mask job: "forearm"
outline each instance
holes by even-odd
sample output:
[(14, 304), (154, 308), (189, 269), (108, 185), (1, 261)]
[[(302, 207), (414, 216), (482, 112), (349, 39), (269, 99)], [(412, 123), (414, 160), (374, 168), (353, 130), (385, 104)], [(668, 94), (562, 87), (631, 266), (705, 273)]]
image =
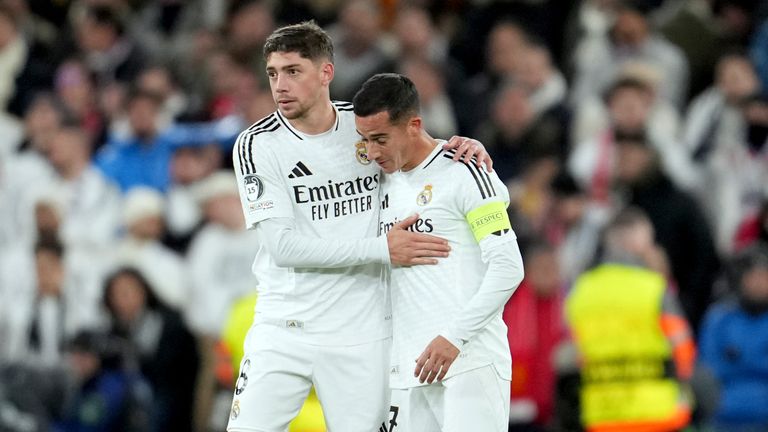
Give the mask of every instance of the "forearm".
[(524, 273), (521, 255), (516, 241), (514, 240), (495, 245), (482, 252), (488, 264), (488, 268), (478, 291), (460, 312), (458, 316), (448, 328), (441, 332), (442, 336), (461, 349), (462, 345), (468, 341), (487, 325), (499, 312), (509, 299), (523, 278)]
[(259, 222), (256, 226), (258, 236), (263, 239), (265, 245), (276, 265), (280, 267), (319, 268), (340, 268), (372, 263), (389, 264), (389, 255), (386, 237), (370, 238), (351, 240), (337, 240), (309, 237), (296, 231), (292, 220), (287, 218), (274, 218)]

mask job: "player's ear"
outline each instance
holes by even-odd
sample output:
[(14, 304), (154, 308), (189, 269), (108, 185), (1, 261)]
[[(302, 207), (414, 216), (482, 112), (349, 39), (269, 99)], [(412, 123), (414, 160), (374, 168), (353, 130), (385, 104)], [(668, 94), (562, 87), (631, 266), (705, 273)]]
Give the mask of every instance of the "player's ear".
[(321, 78), (323, 85), (329, 85), (332, 80), (334, 76), (334, 65), (329, 62), (324, 62), (321, 67)]
[(420, 135), (421, 134), (422, 124), (422, 118), (418, 116), (412, 116), (408, 121), (408, 129), (409, 133), (414, 133), (412, 134)]

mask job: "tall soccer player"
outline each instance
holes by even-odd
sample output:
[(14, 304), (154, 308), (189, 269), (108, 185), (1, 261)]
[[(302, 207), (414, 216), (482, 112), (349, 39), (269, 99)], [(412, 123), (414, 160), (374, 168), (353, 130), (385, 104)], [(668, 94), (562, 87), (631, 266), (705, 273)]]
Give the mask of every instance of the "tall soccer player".
[[(329, 430), (336, 432), (376, 432), (386, 418), (388, 406), (387, 366), (391, 337), (391, 320), (384, 269), (389, 263), (406, 265), (433, 264), (450, 252), (445, 239), (406, 230), (416, 217), (402, 222), (386, 238), (377, 236), (380, 169), (368, 159), (355, 127), (351, 103), (330, 101), (329, 86), (334, 74), (332, 42), (326, 33), (312, 22), (278, 28), (265, 42), (264, 51), (270, 87), (278, 109), (241, 133), (232, 153), (247, 227), (256, 230), (261, 244), (252, 268), (258, 279), (259, 303), (246, 340), (228, 427), (229, 431), (283, 432), (298, 412), (312, 385), (316, 388)], [(468, 155), (478, 150), (477, 145), (463, 141), (458, 150), (469, 148)]]
[(384, 236), (404, 218), (417, 212), (419, 217), (411, 229), (448, 239), (452, 253), (434, 266), (399, 266), (391, 269), (393, 339), (390, 384), (392, 388), (392, 410), (390, 423), (399, 432), (467, 431), (506, 432), (508, 425), (511, 361), (505, 326), (502, 320), (502, 308), (523, 278), (522, 258), (506, 212), (509, 201), (506, 187), (494, 173), (489, 174), (471, 164), (452, 163), (453, 152), (443, 150), (440, 142), (425, 133), (419, 113), (418, 94), (412, 82), (400, 74), (380, 74), (369, 79), (354, 98), (355, 122), (366, 146), (368, 157), (376, 162), (386, 174), (381, 178), (379, 234)]

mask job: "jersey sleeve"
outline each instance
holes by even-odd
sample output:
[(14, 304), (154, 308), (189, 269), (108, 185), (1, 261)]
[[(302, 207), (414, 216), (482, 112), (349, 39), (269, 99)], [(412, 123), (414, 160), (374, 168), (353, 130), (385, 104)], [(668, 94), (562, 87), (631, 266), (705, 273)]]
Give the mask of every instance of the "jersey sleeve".
[(440, 334), (460, 349), (489, 323), (501, 310), (522, 280), (524, 275), (522, 259), (514, 232), (512, 229), (506, 209), (509, 203), (507, 188), (495, 175), (469, 165), (472, 180), (458, 183), (459, 208), (465, 217), (475, 239), (479, 245), (482, 260), (488, 265), (478, 290), (468, 301), (448, 327), (442, 330)]
[(476, 241), (481, 244), (485, 239), (492, 242), (516, 240), (516, 237), (512, 229), (507, 210), (509, 203), (509, 196), (507, 187), (498, 177), (495, 172), (489, 173), (471, 163), (464, 164), (468, 172), (460, 177), (461, 181), (457, 183), (457, 190), (458, 208), (464, 216)]
[(294, 217), (290, 196), (287, 192), (287, 188), (279, 174), (279, 162), (277, 156), (264, 144), (264, 138), (246, 130), (239, 135), (233, 150), (233, 164), (247, 229), (253, 229), (257, 223), (263, 220), (277, 217), (290, 218)]

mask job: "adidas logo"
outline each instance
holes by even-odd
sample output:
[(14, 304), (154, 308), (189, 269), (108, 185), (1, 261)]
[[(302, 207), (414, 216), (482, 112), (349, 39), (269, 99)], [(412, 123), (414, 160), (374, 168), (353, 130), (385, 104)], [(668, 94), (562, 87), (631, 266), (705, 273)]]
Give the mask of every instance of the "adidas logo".
[(383, 200), (382, 199), (380, 208), (383, 209), (387, 209), (389, 206), (389, 199), (388, 194), (385, 194), (385, 196)]
[(302, 163), (304, 162), (299, 161), (292, 170), (288, 177), (289, 179), (297, 178), (307, 176), (314, 174)]

